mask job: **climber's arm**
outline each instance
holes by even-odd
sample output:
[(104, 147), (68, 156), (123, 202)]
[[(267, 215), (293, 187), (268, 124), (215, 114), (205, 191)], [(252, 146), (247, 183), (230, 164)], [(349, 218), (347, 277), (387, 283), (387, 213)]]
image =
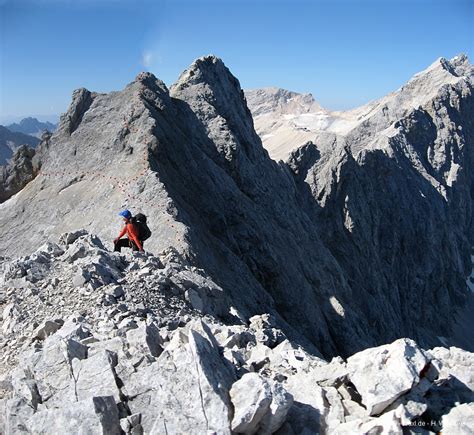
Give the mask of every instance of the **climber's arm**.
[(121, 237), (122, 237), (126, 234), (127, 230), (127, 226), (125, 225), (118, 236), (114, 241), (115, 244)]

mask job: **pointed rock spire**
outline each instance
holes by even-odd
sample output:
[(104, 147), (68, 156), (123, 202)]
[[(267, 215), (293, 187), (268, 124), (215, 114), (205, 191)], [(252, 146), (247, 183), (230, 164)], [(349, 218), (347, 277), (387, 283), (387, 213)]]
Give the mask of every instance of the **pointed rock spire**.
[(216, 142), (219, 152), (225, 155), (226, 160), (235, 164), (242, 159), (256, 160), (265, 154), (259, 138), (254, 130), (252, 116), (247, 106), (244, 94), (238, 81), (220, 59), (215, 56), (209, 55), (195, 60), (188, 69), (183, 72), (176, 83), (171, 88), (170, 93), (172, 97), (185, 101), (191, 108), (201, 122), (206, 126), (210, 138)]

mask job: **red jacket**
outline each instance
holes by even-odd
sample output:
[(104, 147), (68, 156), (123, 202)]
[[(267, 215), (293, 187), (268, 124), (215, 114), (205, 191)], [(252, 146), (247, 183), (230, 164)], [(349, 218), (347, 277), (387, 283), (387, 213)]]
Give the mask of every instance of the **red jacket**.
[(119, 239), (125, 235), (126, 234), (127, 234), (129, 239), (135, 243), (139, 249), (139, 251), (143, 249), (141, 241), (139, 239), (139, 234), (138, 229), (133, 223), (129, 222), (123, 228), (118, 237)]

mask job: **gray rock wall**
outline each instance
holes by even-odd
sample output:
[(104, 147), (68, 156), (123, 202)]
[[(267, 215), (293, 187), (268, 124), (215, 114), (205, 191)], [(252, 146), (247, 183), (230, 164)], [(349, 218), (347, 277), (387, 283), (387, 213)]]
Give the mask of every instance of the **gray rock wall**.
[[(451, 336), (452, 323), (469, 296), (464, 280), (471, 272), (470, 252), (473, 241), (473, 179), (474, 135), (472, 116), (474, 105), (471, 77), (467, 75), (453, 84), (443, 85), (423, 105), (406, 112), (396, 121), (399, 111), (388, 115), (381, 134), (369, 136), (369, 121), (337, 141), (334, 149), (330, 153), (322, 143), (309, 144), (293, 152), (288, 162), (301, 193), (306, 198), (304, 205), (309, 214), (320, 223), (321, 237), (345, 271), (354, 295), (353, 303), (366, 319), (371, 319), (373, 335), (378, 335), (381, 342), (387, 337), (411, 336), (427, 344), (435, 344), (438, 336)], [(399, 104), (411, 97), (404, 88), (395, 98)], [(422, 79), (429, 84), (429, 76)], [(377, 111), (372, 118), (381, 116)]]

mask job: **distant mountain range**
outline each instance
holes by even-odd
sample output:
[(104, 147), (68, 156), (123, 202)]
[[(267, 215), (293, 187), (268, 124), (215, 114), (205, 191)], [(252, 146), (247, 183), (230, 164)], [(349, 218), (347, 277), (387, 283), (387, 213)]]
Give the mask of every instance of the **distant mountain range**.
[(41, 122), (36, 118), (28, 117), (23, 119), (18, 123), (13, 123), (6, 126), (10, 131), (14, 132), (18, 132), (38, 137), (39, 138), (44, 130), (52, 132), (56, 129), (57, 125), (50, 122)]

